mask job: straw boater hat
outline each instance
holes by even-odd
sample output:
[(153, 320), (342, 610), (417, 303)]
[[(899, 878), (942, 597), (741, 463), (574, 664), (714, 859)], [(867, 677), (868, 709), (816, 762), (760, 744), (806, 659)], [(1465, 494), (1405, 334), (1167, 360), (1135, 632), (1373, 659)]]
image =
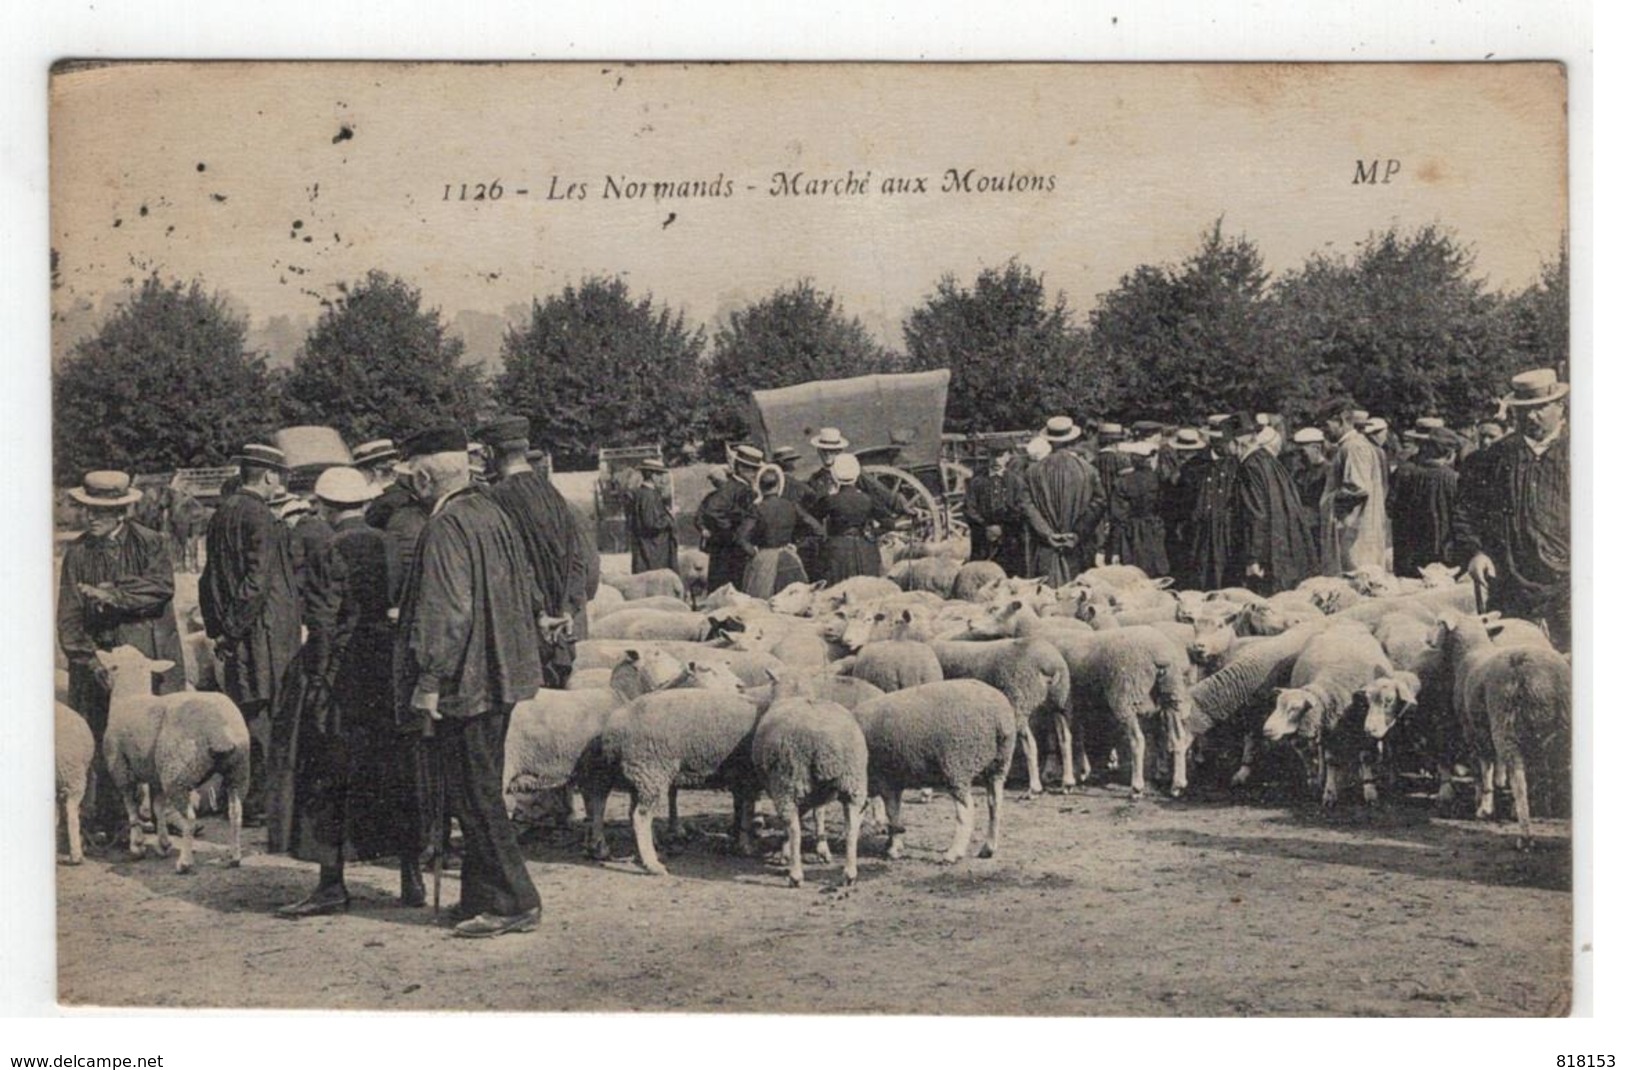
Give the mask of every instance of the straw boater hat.
[(771, 456), (775, 463), (781, 465), (800, 460), (802, 455), (792, 446), (786, 445), (774, 449)]
[(1144, 457), (1152, 456), (1157, 450), (1156, 445), (1148, 441), (1138, 440), (1124, 442), (1117, 447), (1118, 452), (1126, 455)]
[(1259, 428), (1253, 435), (1254, 440), (1259, 447), (1267, 447), (1281, 441), (1281, 435), (1274, 426), (1266, 423)]
[(855, 484), (861, 473), (861, 465), (856, 457), (848, 453), (842, 453), (833, 460), (831, 467), (831, 473), (834, 483), (839, 486)]
[(1110, 422), (1105, 422), (1100, 425), (1098, 435), (1101, 442), (1120, 442), (1127, 437), (1124, 427), (1120, 423)]
[(69, 496), (78, 503), (94, 508), (121, 508), (132, 504), (142, 498), (142, 492), (132, 486), (132, 477), (127, 473), (121, 471), (104, 470), (90, 472), (85, 475), (82, 486), (73, 488), (68, 491)]
[(659, 473), (664, 473), (669, 470), (661, 458), (657, 457), (650, 457), (642, 460), (638, 463), (637, 468), (640, 472)]
[(400, 455), (391, 439), (383, 438), (362, 443), (355, 448), (352, 455), (354, 467), (369, 467), (397, 461)]
[(1538, 406), (1559, 400), (1569, 393), (1569, 384), (1559, 381), (1556, 371), (1550, 368), (1541, 368), (1521, 373), (1511, 378), (1512, 393), (1502, 398), (1502, 404), (1514, 408)]
[(1383, 417), (1375, 417), (1365, 420), (1360, 430), (1367, 434), (1376, 434), (1388, 430), (1389, 426), (1388, 422)]
[(1325, 434), (1319, 427), (1305, 427), (1296, 431), (1293, 435), (1293, 441), (1301, 445), (1313, 443), (1325, 443)]
[(742, 473), (748, 471), (754, 471), (761, 468), (767, 459), (760, 449), (747, 443), (737, 446), (733, 451), (733, 467)]
[[(315, 496), (324, 504), (341, 509), (355, 508), (377, 498), (381, 492), (376, 485), (371, 483), (358, 469), (352, 467), (336, 466), (327, 469), (318, 477), (314, 489)], [(389, 450), (394, 453), (392, 443)]]
[(1431, 432), (1445, 428), (1446, 424), (1443, 418), (1435, 416), (1424, 416), (1417, 419), (1415, 425), (1416, 429), (1427, 432)]
[(850, 442), (843, 436), (838, 428), (832, 427), (825, 427), (820, 430), (815, 438), (809, 440), (809, 444), (815, 449), (824, 451), (837, 450), (845, 450), (850, 446)]
[(1172, 449), (1183, 451), (1194, 451), (1206, 448), (1207, 443), (1202, 433), (1197, 428), (1178, 428), (1170, 445)]
[(243, 446), (240, 453), (233, 457), (233, 462), (241, 466), (246, 465), (281, 471), (287, 471), (285, 452), (273, 446), (262, 444), (248, 444)]
[(278, 518), (285, 519), (302, 514), (314, 514), (314, 507), (302, 497), (290, 496), (282, 500), (277, 508)]
[(1360, 425), (1365, 423), (1371, 419), (1370, 411), (1356, 408), (1351, 411), (1351, 416), (1356, 425)]
[(1041, 437), (1052, 446), (1068, 443), (1074, 441), (1082, 435), (1082, 431), (1069, 416), (1054, 416), (1047, 421)]

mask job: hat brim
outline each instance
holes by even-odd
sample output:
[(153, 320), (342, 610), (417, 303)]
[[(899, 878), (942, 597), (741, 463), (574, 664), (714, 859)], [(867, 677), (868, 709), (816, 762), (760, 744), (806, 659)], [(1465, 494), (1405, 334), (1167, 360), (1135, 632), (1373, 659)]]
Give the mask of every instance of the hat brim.
[(96, 497), (86, 494), (82, 488), (76, 487), (68, 490), (69, 497), (80, 504), (92, 508), (119, 508), (126, 507), (140, 500), (144, 493), (138, 489), (133, 488), (116, 498)]
[(822, 451), (843, 451), (849, 448), (851, 444), (848, 440), (843, 437), (836, 442), (826, 442), (816, 438), (808, 441), (814, 449)]
[(231, 463), (235, 465), (257, 467), (282, 472), (290, 471), (289, 466), (285, 463), (254, 457), (248, 457), (240, 454), (233, 457)]
[(1191, 452), (1201, 450), (1207, 448), (1208, 443), (1192, 443), (1176, 441), (1170, 444), (1170, 448), (1179, 451)]
[(1046, 430), (1042, 435), (1043, 439), (1053, 445), (1069, 443), (1081, 437), (1082, 429), (1075, 425), (1065, 433), (1058, 435), (1052, 434)]
[(1525, 408), (1542, 406), (1562, 399), (1569, 394), (1569, 383), (1557, 383), (1552, 393), (1536, 398), (1521, 398), (1515, 395), (1510, 395), (1502, 398), (1500, 403), (1511, 408)]

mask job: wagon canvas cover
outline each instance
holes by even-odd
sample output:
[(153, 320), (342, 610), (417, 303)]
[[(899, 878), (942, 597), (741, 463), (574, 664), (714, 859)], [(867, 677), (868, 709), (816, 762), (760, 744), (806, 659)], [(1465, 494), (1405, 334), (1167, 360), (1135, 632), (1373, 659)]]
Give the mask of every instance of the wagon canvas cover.
[(857, 454), (896, 450), (895, 460), (888, 462), (903, 468), (935, 467), (938, 460), (950, 375), (946, 368), (918, 373), (875, 375), (805, 383), (790, 387), (753, 391), (752, 440), (769, 450), (789, 444), (803, 450), (822, 427), (836, 425), (851, 442), (850, 451)]

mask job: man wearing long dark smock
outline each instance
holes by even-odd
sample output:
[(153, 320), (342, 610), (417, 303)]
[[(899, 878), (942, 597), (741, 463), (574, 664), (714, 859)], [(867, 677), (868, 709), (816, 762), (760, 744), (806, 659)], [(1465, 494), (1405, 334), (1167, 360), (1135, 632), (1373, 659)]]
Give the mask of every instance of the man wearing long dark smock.
[(276, 911), (283, 918), (302, 918), (346, 911), (350, 900), (345, 878), (346, 855), (365, 860), (388, 855), (399, 859), (401, 904), (423, 906), (425, 895), (419, 865), (422, 842), (414, 779), (418, 735), (397, 725), (393, 700), (393, 633), (389, 618), (389, 544), (385, 534), (365, 522), (364, 509), (379, 493), (360, 471), (349, 467), (333, 467), (317, 478), (315, 498), (335, 534), (307, 561), (309, 580), (303, 607), (307, 636), (301, 657), (305, 682), (296, 753), (289, 852), (320, 867), (318, 885), (309, 895)]
[(703, 548), (708, 555), (707, 592), (729, 584), (738, 589), (743, 589), (744, 575), (751, 554), (740, 538), (740, 529), (755, 503), (754, 477), (764, 463), (764, 453), (755, 447), (747, 444), (735, 448), (727, 478), (702, 501), (697, 520), (703, 536)]
[(677, 545), (674, 516), (658, 480), (668, 472), (664, 462), (659, 457), (646, 459), (637, 466), (639, 484), (630, 495), (626, 509), (627, 534), (631, 552), (631, 572), (635, 574), (660, 569), (677, 570)]
[(573, 665), (575, 647), (574, 618), (584, 608), (585, 600), (578, 602), (571, 595), (581, 589), (579, 577), (584, 570), (583, 552), (575, 520), (565, 499), (548, 478), (529, 464), (529, 420), (522, 416), (506, 416), (493, 421), (477, 433), (491, 452), (497, 481), (487, 491), (509, 517), (522, 542), (543, 601), (543, 619), (538, 622), (542, 664), (548, 687), (561, 688), (567, 683)]
[(1390, 499), (1395, 576), (1416, 578), (1424, 566), (1437, 562), (1447, 563), (1456, 559), (1453, 544), (1454, 513), (1458, 490), (1458, 475), (1452, 463), (1455, 455), (1455, 439), (1440, 421), (1425, 419), (1403, 436), (1418, 449), (1415, 459), (1402, 463), (1395, 472)]
[(1218, 590), (1235, 578), (1231, 563), (1236, 481), (1239, 467), (1235, 438), (1238, 423), (1233, 417), (1225, 420), (1208, 419), (1209, 447), (1203, 463), (1193, 471), (1187, 467), (1185, 478), (1194, 478), (1188, 534), (1188, 562), (1186, 566), (1191, 587), (1201, 590)]
[(1107, 506), (1094, 466), (1074, 450), (1065, 447), (1080, 440), (1082, 430), (1068, 417), (1062, 416), (1049, 419), (1041, 437), (1051, 448), (1051, 453), (1028, 467), (1022, 488), (1021, 509), (1033, 536), (1033, 574), (1059, 587), (1092, 565), (1096, 551), (1094, 537)]
[(1282, 462), (1267, 447), (1265, 439), (1277, 433), (1267, 426), (1242, 441), (1243, 452), (1237, 468), (1233, 568), (1240, 573), (1243, 585), (1264, 596), (1294, 588), (1304, 579), (1319, 572), (1312, 527), (1305, 512), (1296, 487)]
[[(246, 821), (263, 817), (263, 794), (271, 789), (270, 776), (282, 772), (273, 749), (279, 726), (273, 724), (288, 669), (298, 654), (301, 641), (298, 595), (287, 531), (266, 502), (279, 492), (286, 467), (282, 451), (268, 445), (248, 444), (237, 459), (241, 476), (240, 488), (221, 503), (209, 525), (206, 541), (206, 564), (199, 583), (199, 602), (207, 635), (215, 641), (217, 657), (224, 663), (226, 693), (237, 703), (251, 731), (251, 790), (244, 804)], [(281, 842), (272, 842), (271, 850), (282, 850)]]
[(107, 726), (110, 694), (96, 654), (129, 643), (150, 659), (169, 661), (174, 666), (156, 679), (158, 694), (180, 691), (185, 685), (180, 643), (173, 611), (174, 577), (166, 537), (129, 519), (130, 506), (142, 497), (127, 472), (99, 471), (86, 474), (82, 486), (69, 490), (69, 496), (83, 508), (87, 530), (65, 546), (56, 611), (58, 640), (68, 662), (68, 704), (86, 720), (98, 745), (81, 821), (92, 842), (112, 842), (120, 836), (128, 816), (107, 772), (100, 744)]
[(1116, 474), (1110, 501), (1109, 541), (1106, 545), (1107, 562), (1138, 566), (1153, 578), (1169, 575), (1169, 562), (1166, 546), (1165, 525), (1161, 512), (1161, 479), (1155, 468), (1157, 445), (1143, 440), (1120, 445), (1115, 453), (1126, 466)]
[(1516, 416), (1517, 429), (1483, 451), (1486, 458), (1471, 480), (1462, 478), (1455, 517), (1456, 555), (1466, 560), (1469, 576), (1487, 593), (1486, 608), (1545, 624), (1556, 646), (1567, 651), (1571, 643), (1569, 485), (1569, 442), (1564, 401), (1569, 388), (1552, 369), (1537, 369), (1512, 378), (1513, 394), (1502, 400)]
[[(836, 490), (832, 467), (834, 459), (849, 449), (851, 445), (838, 428), (825, 427), (808, 443), (815, 449), (820, 461), (820, 468), (808, 479), (808, 486), (817, 500), (827, 497)], [(906, 500), (886, 486), (870, 472), (862, 470), (855, 485), (873, 502), (878, 520), (885, 521), (908, 515), (911, 510)]]
[(453, 913), (457, 936), (484, 937), (534, 930), (540, 920), (539, 898), (525, 866), (502, 796), (506, 733), (514, 704), (533, 696), (544, 683), (536, 618), (546, 610), (527, 558), (522, 538), (499, 504), (472, 484), (465, 433), (453, 427), (421, 432), (401, 447), (413, 494), (431, 505), (416, 557), (406, 577), (393, 657), (395, 711), (403, 726), (428, 733), (448, 806), (463, 831), (462, 899)]

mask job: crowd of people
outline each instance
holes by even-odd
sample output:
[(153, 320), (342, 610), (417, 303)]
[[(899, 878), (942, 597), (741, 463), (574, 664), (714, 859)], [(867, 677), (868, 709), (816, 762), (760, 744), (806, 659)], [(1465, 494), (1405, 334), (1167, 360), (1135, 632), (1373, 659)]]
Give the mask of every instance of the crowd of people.
[[(235, 458), (239, 473), (209, 523), (198, 599), (203, 625), (254, 740), (248, 815), (265, 823), (268, 847), (318, 864), (316, 888), (277, 913), (293, 920), (347, 909), (346, 859), (398, 857), (402, 904), (424, 904), (423, 859), (443, 858), (450, 818), (462, 829), (461, 898), (452, 915), (457, 936), (484, 937), (535, 929), (541, 909), (502, 800), (503, 750), (512, 707), (543, 687), (564, 688), (599, 575), (595, 532), (534, 466), (527, 419), (514, 415), (476, 429), (477, 446), (455, 426), (357, 445), (351, 465), (325, 469), (307, 496), (289, 494), (286, 458), (276, 447), (251, 442)], [(1058, 415), (1020, 452), (991, 457), (966, 487), (972, 556), (1060, 585), (1099, 561), (1134, 564), (1192, 590), (1244, 585), (1264, 594), (1371, 565), (1408, 576), (1432, 561), (1460, 565), (1484, 593), (1486, 607), (1543, 623), (1561, 648), (1569, 644), (1567, 385), (1545, 368), (1515, 377), (1501, 413), (1464, 435), (1429, 417), (1399, 434), (1343, 397), (1326, 403), (1317, 424), (1290, 433), (1275, 414), (1210, 416), (1200, 428), (1103, 422), (1090, 428)], [(866, 471), (837, 427), (809, 440), (820, 466), (805, 482), (794, 474), (798, 449), (737, 445), (698, 510), (709, 583), (766, 598), (792, 582), (880, 574), (879, 534), (909, 514), (910, 505)], [(182, 664), (168, 541), (130, 518), (141, 493), (124, 472), (93, 471), (71, 493), (87, 522), (64, 552), (56, 622), (68, 663), (69, 701), (102, 739), (110, 694), (96, 654), (129, 643), (153, 660)], [(642, 461), (626, 512), (634, 572), (676, 567), (677, 547), (669, 475), (657, 457)], [(126, 811), (99, 763), (85, 811), (91, 842), (115, 847), (128, 834)], [(159, 694), (186, 686), (177, 667), (153, 680)]]

